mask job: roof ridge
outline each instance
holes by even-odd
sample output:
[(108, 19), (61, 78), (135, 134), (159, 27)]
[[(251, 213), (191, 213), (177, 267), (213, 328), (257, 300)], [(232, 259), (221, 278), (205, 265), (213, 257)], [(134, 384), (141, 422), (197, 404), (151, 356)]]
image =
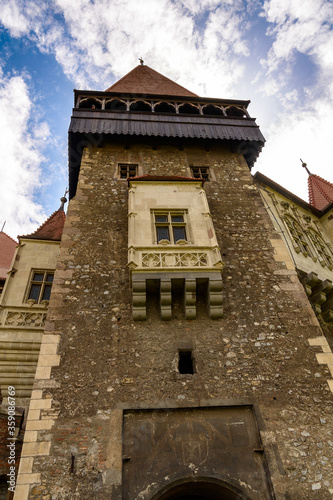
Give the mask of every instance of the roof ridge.
[[(22, 235), (18, 237), (21, 238), (26, 238), (39, 239), (35, 237), (40, 233), (48, 226), (49, 226), (52, 221), (58, 214), (62, 214), (63, 223), (64, 223), (66, 216), (64, 210), (60, 209), (58, 209), (51, 214), (46, 221), (37, 228), (34, 232), (27, 235)], [(51, 234), (51, 237), (48, 237), (42, 234), (40, 239), (48, 239), (52, 240), (55, 239), (57, 240), (58, 238)], [(56, 229), (61, 229), (61, 233), (62, 233), (63, 227), (61, 228), (55, 228)], [(53, 231), (54, 233), (54, 228), (52, 228), (51, 228)]]
[(0, 235), (1, 233), (3, 234), (13, 241), (17, 246), (18, 242), (15, 240), (4, 231), (2, 231), (4, 230), (0, 231)]
[[(169, 95), (167, 94), (191, 97), (199, 97), (198, 95), (190, 91), (181, 85), (146, 65), (140, 64), (134, 68), (121, 78), (112, 84), (105, 92), (120, 91), (126, 93), (138, 93), (135, 87), (140, 85), (144, 94), (151, 95)], [(163, 88), (159, 89), (156, 88), (162, 85)], [(114, 87), (120, 87), (120, 90), (116, 88)], [(132, 77), (136, 75), (136, 79)]]
[(326, 192), (320, 183), (324, 183), (325, 184), (332, 189), (333, 189), (333, 184), (318, 175), (314, 174), (310, 174), (308, 180), (308, 188), (310, 203), (311, 205), (316, 206), (317, 203), (315, 199), (315, 194), (313, 189), (313, 185), (315, 185), (318, 190), (325, 200), (327, 200), (327, 204), (328, 204), (333, 202), (333, 195), (331, 196)]

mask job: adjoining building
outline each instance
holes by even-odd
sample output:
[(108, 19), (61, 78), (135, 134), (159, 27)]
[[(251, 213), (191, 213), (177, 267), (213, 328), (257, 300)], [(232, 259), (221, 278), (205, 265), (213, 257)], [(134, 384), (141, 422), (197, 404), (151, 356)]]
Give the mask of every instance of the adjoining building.
[[(29, 404), (36, 370), (54, 275), (59, 253), (61, 237), (65, 219), (65, 215), (62, 204), (61, 208), (57, 211), (39, 228), (32, 235), (18, 236), (18, 243), (3, 233), (0, 233), (0, 264), (3, 280), (3, 289), (0, 298), (0, 387), (3, 404), (0, 404), (0, 498), (7, 499), (6, 492), (8, 491), (10, 466), (18, 467), (25, 424), (25, 419)], [(10, 437), (15, 437), (14, 463), (9, 456), (8, 444), (12, 443)], [(12, 400), (7, 396), (14, 396), (15, 405), (8, 404)], [(14, 423), (13, 430), (8, 424)]]
[(311, 304), (320, 322), (329, 344), (333, 349), (333, 253), (332, 249), (333, 235), (333, 184), (310, 172), (305, 163), (302, 164), (308, 171), (309, 204), (307, 203), (274, 182), (259, 172), (254, 175), (254, 180), (259, 188), (269, 215), (276, 231), (281, 237), (284, 244), (284, 251), (292, 260), (289, 265), (291, 269), (296, 269), (298, 276), (305, 289)]
[[(256, 122), (248, 113), (249, 101), (201, 98), (142, 64), (104, 92), (77, 90), (69, 132), (70, 201), (60, 247), (28, 415), (15, 500), (45, 498), (119, 500), (241, 499), (247, 500), (332, 498), (333, 354), (314, 311), (329, 333), (332, 242), (332, 199), (325, 208), (307, 204), (260, 174), (252, 178), (250, 170), (265, 142)], [(27, 280), (41, 270), (45, 286), (51, 266), (31, 263), (20, 292), (28, 299)], [(32, 307), (40, 314), (44, 311), (34, 295)], [(297, 228), (306, 226), (306, 239)], [(313, 298), (321, 292), (321, 302)]]

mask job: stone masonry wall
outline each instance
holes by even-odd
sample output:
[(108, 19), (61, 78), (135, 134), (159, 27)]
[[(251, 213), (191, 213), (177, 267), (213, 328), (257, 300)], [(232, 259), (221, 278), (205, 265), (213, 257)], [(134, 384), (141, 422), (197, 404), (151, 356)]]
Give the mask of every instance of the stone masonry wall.
[[(272, 226), (243, 157), (217, 146), (209, 151), (200, 146), (181, 149), (171, 146), (161, 146), (154, 150), (148, 145), (137, 145), (126, 149), (121, 145), (109, 145), (102, 148), (85, 149), (83, 157), (77, 195), (70, 203), (61, 247), (60, 256), (27, 424), (29, 442), (24, 444), (16, 498), (46, 499), (122, 499), (122, 409), (127, 408), (190, 408), (246, 402), (255, 405), (263, 444), (276, 499), (330, 499), (333, 493), (332, 453), (333, 449), (333, 421), (332, 394), (326, 381), (330, 376), (327, 366), (318, 364), (316, 355), (322, 347), (316, 342), (311, 347), (307, 339), (323, 337), (303, 290)], [(224, 264), (223, 276), (224, 316), (221, 320), (209, 320), (203, 307), (199, 306), (197, 319), (187, 322), (176, 304), (171, 322), (162, 322), (153, 303), (148, 307), (147, 321), (133, 323), (131, 315), (131, 296), (127, 263), (127, 182), (113, 179), (117, 162), (139, 163), (144, 174), (190, 175), (189, 166), (192, 162), (213, 168), (216, 180), (204, 184)], [(192, 375), (178, 374), (177, 363), (179, 349), (192, 349), (197, 372)], [(140, 499), (152, 498), (146, 492)]]

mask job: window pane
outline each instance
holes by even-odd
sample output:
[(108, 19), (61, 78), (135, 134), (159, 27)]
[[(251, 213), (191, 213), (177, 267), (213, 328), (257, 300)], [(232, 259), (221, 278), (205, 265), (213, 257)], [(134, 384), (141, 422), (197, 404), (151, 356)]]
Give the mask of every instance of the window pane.
[(49, 300), (50, 298), (51, 289), (51, 285), (45, 285), (43, 293), (42, 300)]
[(184, 222), (183, 216), (181, 215), (173, 215), (172, 218), (172, 222)]
[(129, 170), (129, 177), (135, 177), (137, 173), (137, 170), (135, 166), (134, 167), (130, 167)]
[(44, 273), (34, 273), (33, 280), (34, 281), (43, 281), (44, 277)]
[(32, 284), (28, 298), (28, 299), (32, 299), (38, 302), (41, 288), (41, 285), (36, 284)]
[(156, 215), (155, 218), (156, 222), (168, 222), (168, 220), (167, 215)]
[(52, 274), (47, 274), (46, 279), (47, 282), (53, 282), (54, 275)]
[(167, 227), (157, 227), (157, 242), (161, 241), (161, 240), (165, 239), (170, 241), (169, 228)]
[(174, 239), (175, 244), (178, 240), (186, 240), (186, 236), (185, 229), (184, 227), (173, 227)]

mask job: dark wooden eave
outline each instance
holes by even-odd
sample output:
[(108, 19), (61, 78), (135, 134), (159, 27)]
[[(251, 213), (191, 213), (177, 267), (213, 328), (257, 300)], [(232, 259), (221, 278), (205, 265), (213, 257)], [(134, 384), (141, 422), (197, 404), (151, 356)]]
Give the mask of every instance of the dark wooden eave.
[[(252, 167), (264, 144), (265, 140), (254, 118), (248, 116), (234, 116), (156, 112), (148, 111), (119, 111), (83, 108), (75, 107), (73, 112), (69, 129), (69, 199), (75, 195), (82, 154), (84, 147), (90, 145), (101, 146), (103, 142), (118, 140), (132, 140), (139, 141), (147, 137), (150, 141), (171, 142), (175, 144), (180, 141), (194, 141), (205, 144), (209, 142), (229, 144), (232, 149), (244, 155), (249, 167)], [(159, 99), (165, 101), (198, 104), (214, 104), (218, 106), (235, 106), (246, 110), (250, 101), (206, 98), (188, 96), (144, 95), (121, 94), (114, 92), (75, 91), (75, 102), (78, 102), (78, 97), (104, 99), (120, 98), (125, 99), (141, 98), (150, 101)]]

